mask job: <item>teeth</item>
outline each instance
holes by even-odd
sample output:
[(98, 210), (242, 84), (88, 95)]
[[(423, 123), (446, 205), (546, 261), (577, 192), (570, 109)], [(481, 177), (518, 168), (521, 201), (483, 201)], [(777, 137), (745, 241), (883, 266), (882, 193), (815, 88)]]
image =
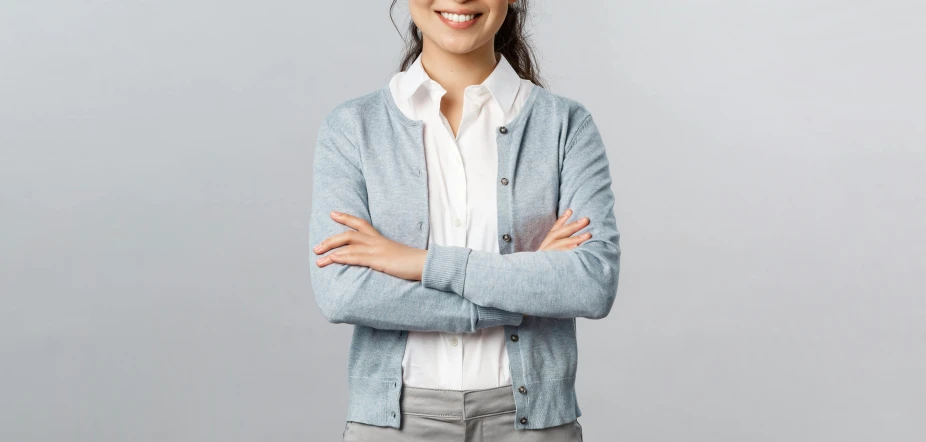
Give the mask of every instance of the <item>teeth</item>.
[(464, 22), (469, 21), (475, 18), (475, 14), (467, 15), (463, 15), (441, 12), (441, 15), (449, 20), (456, 22)]

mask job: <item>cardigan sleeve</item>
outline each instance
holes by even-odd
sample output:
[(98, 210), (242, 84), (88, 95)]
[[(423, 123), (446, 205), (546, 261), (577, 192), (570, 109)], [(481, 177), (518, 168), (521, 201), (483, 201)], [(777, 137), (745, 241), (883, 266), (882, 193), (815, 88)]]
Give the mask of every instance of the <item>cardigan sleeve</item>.
[[(468, 332), (487, 327), (502, 325), (520, 325), (523, 314), (478, 305), (467, 299), (448, 292), (426, 287), (419, 281), (407, 280), (363, 266), (334, 263), (319, 268), (313, 261), (322, 255), (313, 253), (314, 259), (310, 266), (311, 285), (318, 305), (329, 322), (362, 325), (380, 329), (422, 331)], [(313, 163), (313, 195), (309, 231), (309, 243), (313, 245), (332, 235), (352, 229), (331, 219), (329, 213), (336, 210), (371, 221), (366, 186), (359, 160), (359, 153), (349, 139), (332, 126), (330, 114), (321, 126), (317, 139)]]
[(569, 207), (576, 216), (588, 216), (590, 223), (574, 235), (590, 230), (592, 237), (571, 250), (545, 250), (516, 252), (502, 255), (456, 246), (430, 245), (422, 275), (422, 283), (426, 287), (453, 292), (479, 305), (520, 312), (525, 315), (565, 318), (571, 317), (602, 318), (609, 313), (615, 299), (618, 284), (621, 251), (614, 213), (614, 195), (611, 188), (612, 181), (604, 143), (591, 114), (587, 114), (578, 125), (571, 139), (567, 139), (562, 162), (558, 206), (558, 217)]

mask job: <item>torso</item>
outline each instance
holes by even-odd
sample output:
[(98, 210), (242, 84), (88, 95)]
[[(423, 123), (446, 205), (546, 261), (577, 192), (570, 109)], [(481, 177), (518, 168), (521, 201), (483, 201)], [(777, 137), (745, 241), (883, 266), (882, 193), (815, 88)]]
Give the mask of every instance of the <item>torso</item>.
[[(435, 83), (425, 83), (409, 100), (403, 100), (400, 88), (402, 72), (396, 74), (389, 83), (393, 101), (408, 118), (424, 121), (423, 143), (425, 152), (430, 228), (428, 242), (469, 247), (474, 249), (499, 253), (496, 181), (498, 158), (495, 129), (516, 117), (534, 85), (528, 80), (511, 77), (512, 71), (506, 71), (508, 78), (496, 75), (492, 86), (500, 97), (513, 92), (514, 98), (508, 110), (503, 110), (488, 87), (481, 85), (468, 86), (458, 97), (453, 97)], [(481, 329), (471, 333), (455, 333), (410, 331), (403, 359), (403, 382), (406, 386), (457, 390), (491, 388), (512, 384), (504, 328), (499, 326)]]

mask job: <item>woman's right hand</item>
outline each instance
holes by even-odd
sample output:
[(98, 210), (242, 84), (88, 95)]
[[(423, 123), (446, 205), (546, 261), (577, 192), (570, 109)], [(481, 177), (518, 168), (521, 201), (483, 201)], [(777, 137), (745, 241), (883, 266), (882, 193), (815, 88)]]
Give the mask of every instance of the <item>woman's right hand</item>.
[(567, 209), (564, 213), (554, 224), (538, 250), (569, 250), (577, 246), (591, 237), (590, 232), (586, 232), (581, 235), (575, 237), (571, 237), (572, 234), (588, 225), (588, 218), (584, 217), (572, 223), (565, 224), (566, 220), (570, 217), (572, 213), (571, 209)]

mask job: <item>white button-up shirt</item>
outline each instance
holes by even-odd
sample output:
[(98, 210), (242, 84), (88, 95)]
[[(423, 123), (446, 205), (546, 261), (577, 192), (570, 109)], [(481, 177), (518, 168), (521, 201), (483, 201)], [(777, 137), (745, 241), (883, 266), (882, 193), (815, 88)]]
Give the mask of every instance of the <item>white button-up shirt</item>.
[[(495, 52), (499, 59), (494, 70), (481, 84), (467, 86), (464, 92), (462, 118), (455, 137), (446, 117), (440, 112), (440, 102), (446, 91), (440, 84), (430, 78), (422, 67), (420, 55), (406, 71), (395, 73), (389, 84), (393, 99), (404, 114), (410, 118), (424, 121), (423, 135), (429, 195), (430, 228), (428, 243), (469, 247), (473, 249), (499, 253), (496, 198), (497, 152), (495, 128), (511, 122), (521, 109), (534, 85), (530, 80), (520, 78), (502, 54)], [(456, 390), (480, 389), (512, 385), (503, 325), (481, 329), (473, 333), (457, 333), (409, 331), (403, 362), (403, 381), (406, 386)]]

